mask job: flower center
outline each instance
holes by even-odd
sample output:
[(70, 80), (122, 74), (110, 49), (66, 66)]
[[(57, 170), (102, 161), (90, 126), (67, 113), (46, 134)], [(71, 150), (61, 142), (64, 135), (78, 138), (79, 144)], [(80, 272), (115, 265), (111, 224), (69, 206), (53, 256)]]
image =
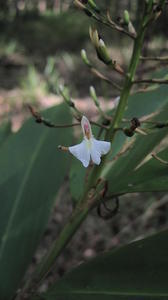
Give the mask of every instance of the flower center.
[(84, 124), (84, 128), (85, 136), (88, 138), (86, 139), (90, 139), (91, 136), (90, 131), (89, 125), (86, 123)]

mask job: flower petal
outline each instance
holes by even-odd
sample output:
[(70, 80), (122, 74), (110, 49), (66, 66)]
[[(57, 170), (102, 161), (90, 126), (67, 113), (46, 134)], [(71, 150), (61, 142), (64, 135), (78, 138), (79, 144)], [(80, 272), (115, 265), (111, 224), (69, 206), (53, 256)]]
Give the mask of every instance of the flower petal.
[(90, 160), (90, 152), (87, 147), (86, 145), (86, 141), (85, 140), (81, 142), (81, 143), (74, 146), (69, 147), (69, 150), (71, 154), (75, 156), (75, 157), (81, 161), (84, 167), (88, 167)]
[(104, 155), (108, 153), (110, 150), (111, 144), (110, 142), (95, 140), (97, 139), (93, 139), (93, 146), (96, 150), (97, 151), (101, 154), (99, 155)]
[(97, 165), (99, 165), (101, 161), (100, 156), (101, 158), (101, 154), (97, 151), (95, 147), (93, 146), (91, 150), (91, 158), (94, 164), (95, 163)]
[(110, 142), (100, 141), (97, 140), (93, 138), (92, 141), (91, 154), (91, 158), (94, 163), (98, 165), (100, 164), (101, 160), (101, 155), (107, 154), (109, 151), (111, 146)]

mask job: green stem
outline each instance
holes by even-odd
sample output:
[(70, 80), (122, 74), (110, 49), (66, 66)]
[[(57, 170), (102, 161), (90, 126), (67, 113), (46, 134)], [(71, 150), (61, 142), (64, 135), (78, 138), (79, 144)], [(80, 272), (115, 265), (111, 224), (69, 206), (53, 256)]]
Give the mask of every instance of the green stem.
[(83, 206), (84, 207), (77, 206), (70, 219), (66, 224), (59, 236), (58, 240), (55, 241), (52, 246), (49, 252), (45, 258), (39, 266), (35, 274), (35, 282), (40, 282), (43, 278), (50, 270), (55, 260), (59, 255), (66, 245), (70, 240), (78, 228), (80, 224), (84, 221), (90, 209), (89, 205)]
[(80, 224), (85, 220), (87, 215), (93, 204), (92, 202), (88, 202), (85, 206), (81, 204), (80, 204), (76, 207), (69, 220), (64, 227), (59, 236), (58, 240), (55, 241), (47, 254), (42, 261), (40, 265), (38, 265), (33, 275), (30, 279), (31, 280), (27, 280), (21, 292), (16, 298), (16, 300), (21, 300), (23, 299), (23, 295), (28, 295), (28, 297), (31, 297), (36, 291), (40, 283), (52, 268), (56, 258), (57, 258), (62, 251), (73, 236), (79, 227)]
[[(95, 195), (94, 202), (90, 203), (88, 200), (88, 193), (95, 184), (100, 176), (103, 169), (108, 156), (103, 157), (103, 158), (100, 166), (95, 166), (90, 176), (89, 175), (88, 183), (86, 187), (85, 192), (80, 202), (73, 213), (69, 221), (65, 226), (59, 236), (57, 240), (53, 244), (51, 249), (40, 265), (37, 269), (30, 283), (27, 284), (26, 292), (27, 290), (29, 293), (33, 284), (38, 284), (46, 275), (49, 271), (53, 265), (56, 259), (71, 239), (81, 224), (85, 219), (92, 208), (97, 202), (99, 198)], [(146, 18), (146, 14), (144, 13), (137, 36), (134, 42), (133, 52), (130, 64), (122, 92), (121, 91), (120, 101), (112, 124), (110, 128), (106, 134), (106, 139), (113, 142), (115, 135), (116, 129), (119, 125), (123, 117), (124, 112), (127, 105), (128, 99), (134, 78), (136, 70), (140, 57), (146, 26), (144, 26), (144, 21)], [(146, 13), (149, 15), (149, 12)]]
[[(47, 256), (38, 269), (36, 273), (36, 280), (39, 282), (43, 277), (49, 271), (55, 260), (77, 230), (79, 225), (81, 224), (86, 217), (90, 209), (91, 208), (86, 205), (84, 209), (80, 209), (79, 210), (80, 206), (76, 209), (69, 222), (65, 226), (60, 235), (57, 241), (55, 241), (52, 247)], [(142, 26), (135, 41), (133, 53), (128, 73), (125, 81), (124, 88), (121, 94), (120, 101), (113, 123), (106, 135), (106, 139), (113, 140), (116, 130), (115, 130), (118, 126), (123, 116), (132, 84), (133, 79), (135, 74), (137, 65), (139, 61), (145, 30)], [(82, 199), (82, 203), (86, 202), (87, 195), (89, 191), (93, 186), (96, 182), (101, 172), (103, 167), (106, 160), (107, 155), (106, 157), (104, 157), (100, 166), (95, 166), (90, 178), (83, 198)]]
[[(133, 53), (127, 75), (125, 81), (123, 89), (121, 93), (120, 100), (118, 107), (111, 126), (109, 130), (106, 134), (105, 139), (111, 141), (111, 144), (113, 141), (115, 136), (116, 130), (115, 130), (119, 125), (123, 117), (124, 112), (127, 105), (128, 99), (128, 97), (130, 93), (136, 71), (137, 66), (140, 59), (141, 50), (142, 48), (145, 31), (146, 29), (143, 25), (143, 20), (142, 20), (140, 28), (134, 43)], [(87, 194), (90, 189), (95, 183), (100, 176), (101, 173), (107, 160), (108, 156), (103, 157), (103, 158), (100, 166), (95, 166), (90, 176), (84, 197), (85, 198)]]

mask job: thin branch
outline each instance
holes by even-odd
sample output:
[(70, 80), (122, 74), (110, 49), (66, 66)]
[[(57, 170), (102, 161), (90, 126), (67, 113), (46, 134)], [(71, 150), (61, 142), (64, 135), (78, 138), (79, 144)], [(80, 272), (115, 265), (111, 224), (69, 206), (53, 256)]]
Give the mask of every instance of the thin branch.
[(166, 161), (157, 156), (157, 155), (154, 151), (151, 155), (152, 157), (163, 164), (168, 165), (168, 161)]
[(108, 65), (112, 67), (111, 68), (119, 74), (123, 76), (125, 76), (126, 75), (124, 71), (120, 65), (114, 60), (113, 59), (111, 64)]
[(135, 39), (135, 36), (130, 33), (127, 31), (122, 27), (118, 25), (113, 21), (112, 20), (110, 14), (109, 10), (108, 12), (107, 10), (107, 16), (108, 22), (106, 21), (107, 22), (103, 24), (105, 24), (112, 28), (112, 29), (116, 29), (115, 30), (128, 36), (133, 39)]
[(135, 140), (133, 139), (130, 140), (124, 144), (122, 148), (113, 158), (110, 162), (115, 161), (121, 156), (128, 152), (133, 146)]
[[(122, 27), (117, 24), (113, 21), (112, 20), (109, 12), (107, 9), (107, 14), (105, 15), (99, 14), (98, 12), (98, 14), (94, 11), (91, 9), (90, 10), (87, 6), (87, 14), (94, 19), (99, 22), (119, 32), (120, 33), (124, 34), (128, 36), (133, 39), (135, 39), (135, 36), (128, 31), (127, 31)], [(81, 9), (86, 11), (84, 6), (82, 7), (81, 8)]]
[(122, 89), (119, 85), (112, 81), (107, 77), (101, 73), (101, 72), (96, 69), (92, 67), (91, 69), (90, 69), (92, 73), (101, 79), (105, 81), (109, 84), (116, 88), (117, 90), (121, 91)]
[(40, 124), (41, 123), (48, 127), (53, 128), (67, 128), (75, 126), (79, 126), (80, 124), (81, 123), (65, 124), (55, 124), (52, 122), (42, 117), (39, 113), (35, 111), (33, 107), (30, 105), (28, 105), (28, 109), (29, 109), (33, 117), (34, 117), (36, 122)]
[(59, 144), (58, 149), (66, 152), (70, 149), (69, 148), (65, 146), (60, 145)]
[(167, 56), (163, 57), (165, 56), (161, 57), (158, 56), (154, 57), (147, 57), (141, 56), (140, 59), (146, 61), (157, 61), (164, 62), (168, 62), (168, 56)]
[(136, 80), (131, 83), (136, 84), (141, 84), (145, 83), (154, 84), (168, 84), (168, 79), (139, 79), (141, 80)]
[(110, 129), (106, 126), (102, 124), (96, 123), (98, 122), (90, 121), (91, 124), (99, 127), (103, 129), (107, 130)]
[[(81, 125), (80, 121), (79, 123), (65, 124), (55, 124), (44, 118), (37, 112), (34, 109), (31, 105), (28, 105), (28, 107), (32, 115), (35, 119), (36, 122), (40, 124), (43, 124), (48, 127), (53, 128), (67, 128), (77, 126), (81, 126)], [(90, 121), (91, 124), (99, 127), (103, 129), (108, 130), (108, 127), (102, 124), (100, 124), (94, 121)]]

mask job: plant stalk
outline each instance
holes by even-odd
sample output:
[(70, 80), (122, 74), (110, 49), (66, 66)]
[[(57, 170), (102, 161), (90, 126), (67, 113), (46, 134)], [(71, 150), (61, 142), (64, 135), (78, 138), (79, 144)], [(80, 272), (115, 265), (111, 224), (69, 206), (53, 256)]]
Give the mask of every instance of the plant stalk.
[[(84, 195), (72, 214), (69, 220), (61, 232), (58, 238), (54, 243), (51, 248), (49, 252), (43, 259), (40, 265), (36, 269), (32, 279), (25, 288), (28, 293), (31, 294), (31, 288), (34, 287), (35, 288), (39, 283), (48, 273), (51, 269), (56, 259), (71, 239), (81, 224), (86, 218), (89, 212), (95, 205), (100, 199), (97, 195), (92, 202), (88, 201), (89, 197), (88, 194), (92, 188), (96, 185), (97, 180), (100, 176), (108, 156), (104, 156), (100, 166), (95, 166), (89, 177), (87, 186), (86, 187)], [(120, 100), (115, 116), (110, 128), (106, 133), (106, 140), (113, 142), (115, 135), (116, 129), (119, 125), (123, 117), (123, 115), (127, 105), (128, 99), (131, 89), (136, 71), (138, 63), (140, 59), (141, 51), (143, 43), (146, 26), (144, 26), (144, 21), (146, 18), (146, 13), (144, 13), (137, 36), (134, 41), (134, 46), (132, 56), (129, 67), (128, 72), (126, 76), (123, 89), (121, 93)]]

